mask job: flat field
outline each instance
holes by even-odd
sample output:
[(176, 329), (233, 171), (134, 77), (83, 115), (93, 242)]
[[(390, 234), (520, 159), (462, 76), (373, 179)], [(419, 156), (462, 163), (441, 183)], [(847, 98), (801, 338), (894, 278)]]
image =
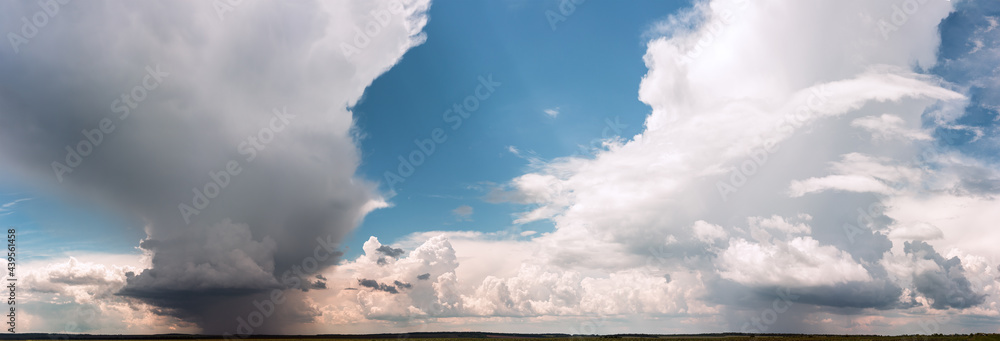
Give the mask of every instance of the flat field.
[[(425, 337), (401, 334), (397, 335), (381, 334), (366, 338), (362, 335), (341, 335), (330, 337), (317, 336), (303, 337), (250, 337), (242, 340), (253, 341), (398, 341), (481, 341), (491, 339), (502, 339), (502, 341), (1000, 341), (1000, 334), (926, 335), (882, 336), (872, 335), (802, 335), (794, 334), (772, 335), (678, 335), (608, 336), (550, 336), (540, 335), (536, 336), (492, 334), (484, 334), (478, 337)], [(223, 338), (199, 337), (168, 337), (164, 338), (146, 337), (111, 336), (106, 338), (94, 335), (47, 338), (18, 338), (11, 335), (1, 335), (0, 339), (49, 341), (58, 340), (114, 341), (208, 341), (227, 340)], [(230, 340), (240, 340), (238, 337)]]

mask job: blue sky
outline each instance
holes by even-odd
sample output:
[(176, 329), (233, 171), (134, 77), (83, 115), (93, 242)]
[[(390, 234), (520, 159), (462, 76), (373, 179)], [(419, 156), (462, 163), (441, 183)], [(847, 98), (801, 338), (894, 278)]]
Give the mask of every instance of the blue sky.
[[(641, 59), (645, 51), (643, 33), (666, 14), (686, 5), (682, 2), (636, 1), (621, 4), (597, 1), (583, 3), (553, 31), (544, 13), (549, 10), (558, 10), (558, 3), (540, 1), (504, 2), (441, 1), (431, 8), (427, 42), (409, 51), (394, 68), (374, 81), (354, 110), (358, 127), (366, 137), (360, 141), (363, 158), (359, 171), (364, 177), (385, 183), (384, 172), (395, 170), (399, 163), (397, 156), (406, 156), (416, 148), (412, 140), (429, 138), (431, 130), (452, 125), (442, 120), (442, 112), (472, 93), (480, 75), (490, 75), (503, 84), (458, 130), (448, 132), (448, 140), (398, 188), (393, 208), (372, 212), (346, 245), (359, 245), (373, 235), (392, 240), (419, 230), (472, 230), (490, 232), (511, 228), (516, 206), (483, 202), (485, 183), (501, 183), (522, 173), (529, 163), (508, 151), (510, 145), (543, 159), (572, 155), (595, 139), (600, 139), (609, 119), (625, 125), (621, 137), (639, 133), (650, 107), (637, 100), (638, 80), (646, 71)], [(451, 210), (465, 204), (474, 208), (472, 221), (457, 221)], [(522, 229), (550, 230), (551, 224), (530, 224)], [(548, 108), (560, 111), (555, 118), (544, 113)], [(463, 13), (487, 13), (474, 17)]]
[(942, 43), (939, 49), (939, 64), (931, 71), (947, 80), (970, 89), (970, 103), (965, 114), (957, 123), (983, 129), (979, 137), (973, 132), (966, 130), (946, 129), (939, 131), (939, 139), (977, 157), (996, 159), (998, 152), (995, 138), (998, 125), (996, 107), (1000, 104), (996, 86), (989, 81), (996, 72), (997, 56), (979, 52), (986, 46), (995, 46), (998, 42), (997, 35), (985, 30), (994, 23), (986, 13), (997, 13), (1000, 9), (1000, 4), (992, 2), (971, 2), (941, 24)]
[[(598, 1), (584, 3), (553, 30), (544, 12), (558, 9), (558, 2), (490, 2), (442, 1), (431, 7), (427, 42), (407, 52), (398, 64), (374, 81), (353, 110), (358, 129), (365, 135), (361, 140), (362, 162), (357, 173), (365, 178), (384, 183), (384, 171), (397, 169), (399, 155), (406, 155), (416, 147), (412, 140), (429, 138), (432, 129), (451, 126), (441, 118), (442, 112), (472, 93), (480, 75), (491, 75), (504, 85), (458, 130), (448, 132), (449, 139), (400, 186), (392, 208), (372, 212), (344, 243), (349, 249), (348, 258), (361, 254), (360, 245), (372, 235), (393, 240), (420, 230), (472, 230), (490, 232), (511, 229), (516, 206), (483, 202), (485, 183), (501, 183), (524, 172), (529, 162), (510, 153), (509, 145), (546, 159), (582, 153), (594, 139), (601, 139), (608, 120), (622, 124), (621, 137), (639, 133), (650, 108), (637, 99), (638, 82), (646, 70), (641, 58), (645, 51), (643, 33), (656, 21), (686, 4), (682, 2), (638, 1), (621, 4)], [(131, 221), (101, 212), (107, 208), (92, 207), (81, 208), (45, 193), (17, 187), (15, 182), (3, 186), (6, 202), (21, 198), (35, 198), (10, 215), (0, 217), (0, 224), (17, 226), (45, 237), (30, 249), (40, 251), (31, 257), (74, 251), (136, 252), (135, 242), (145, 236), (140, 221)], [(459, 221), (451, 211), (465, 204), (475, 209), (471, 220)], [(525, 230), (551, 230), (551, 224), (540, 222), (519, 227)], [(80, 242), (89, 235), (102, 237), (101, 243)], [(556, 118), (543, 113), (550, 108), (560, 111)], [(461, 13), (486, 13), (473, 17)]]
[[(0, 225), (17, 229), (20, 331), (87, 333), (329, 334), (462, 330), (552, 333), (742, 333), (909, 334), (1000, 332), (1000, 252), (997, 248), (1000, 186), (1000, 4), (994, 1), (839, 0), (799, 2), (759, 0), (650, 1), (550, 0), (541, 1), (347, 0), (336, 2), (98, 2), (61, 4), (52, 2), (0, 2), (0, 29), (8, 38), (0, 52), (0, 189)], [(410, 175), (400, 174), (400, 158), (423, 157)], [(123, 100), (134, 102), (127, 120), (116, 111)]]
[(106, 206), (102, 206), (93, 202), (88, 202), (87, 198), (75, 198), (70, 202), (52, 196), (46, 192), (15, 183), (5, 182), (0, 193), (0, 201), (11, 205), (0, 210), (0, 225), (13, 227), (18, 231), (19, 245), (30, 252), (23, 253), (24, 260), (60, 258), (70, 254), (91, 252), (126, 253), (138, 254), (135, 243), (144, 237), (141, 221), (115, 214)]

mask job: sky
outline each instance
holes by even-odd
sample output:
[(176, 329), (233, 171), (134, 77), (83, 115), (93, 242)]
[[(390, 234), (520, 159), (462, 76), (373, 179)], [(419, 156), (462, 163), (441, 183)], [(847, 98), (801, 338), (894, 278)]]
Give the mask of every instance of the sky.
[(109, 334), (198, 333), (230, 335), (474, 331), (598, 334), (746, 332), (888, 334), (1000, 332), (1000, 210), (995, 198), (1000, 191), (1000, 3), (974, 0), (780, 1), (425, 0), (77, 2), (0, 2), (0, 119), (0, 224), (15, 236), (14, 274), (5, 277), (16, 284), (16, 331)]

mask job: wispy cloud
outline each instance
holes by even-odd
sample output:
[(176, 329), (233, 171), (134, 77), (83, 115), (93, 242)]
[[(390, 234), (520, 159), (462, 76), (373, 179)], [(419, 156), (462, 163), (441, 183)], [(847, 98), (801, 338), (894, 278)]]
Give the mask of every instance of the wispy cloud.
[(544, 113), (547, 115), (554, 118), (558, 116), (560, 112), (558, 107), (554, 108), (546, 109), (545, 108)]
[(546, 164), (546, 160), (541, 157), (535, 152), (531, 150), (523, 151), (514, 146), (508, 146), (507, 149), (508, 151), (516, 156), (529, 162), (529, 166), (533, 169), (540, 168)]
[(31, 198), (22, 198), (0, 205), (0, 212), (8, 211), (10, 207), (11, 207), (21, 202), (27, 201), (33, 199)]

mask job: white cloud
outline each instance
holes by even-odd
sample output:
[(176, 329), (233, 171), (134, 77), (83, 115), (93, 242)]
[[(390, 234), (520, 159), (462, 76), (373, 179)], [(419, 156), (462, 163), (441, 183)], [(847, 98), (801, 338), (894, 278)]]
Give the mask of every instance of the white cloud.
[[(982, 165), (934, 151), (922, 122), (924, 111), (940, 126), (950, 125), (967, 99), (938, 79), (911, 71), (914, 65), (932, 67), (938, 47), (937, 24), (951, 10), (951, 3), (929, 2), (886, 42), (877, 28), (878, 18), (892, 15), (893, 7), (871, 2), (763, 2), (719, 1), (697, 3), (694, 10), (672, 17), (651, 32), (665, 36), (649, 41), (644, 59), (649, 70), (640, 85), (639, 98), (652, 108), (642, 133), (625, 140), (609, 140), (593, 159), (569, 157), (542, 162), (489, 195), (490, 200), (528, 205), (515, 219), (516, 224), (549, 219), (556, 230), (517, 241), (477, 232), (417, 233), (400, 240), (395, 248), (436, 250), (418, 262), (411, 255), (380, 266), (367, 255), (343, 266), (354, 270), (346, 285), (364, 273), (382, 283), (419, 274), (410, 267), (436, 265), (422, 291), (341, 291), (328, 307), (337, 307), (336, 323), (391, 321), (416, 316), (440, 328), (483, 321), (475, 318), (541, 318), (562, 322), (569, 316), (645, 316), (670, 321), (649, 330), (665, 331), (683, 322), (705, 330), (734, 330), (750, 319), (746, 305), (758, 298), (769, 308), (772, 297), (759, 294), (776, 286), (794, 289), (804, 299), (771, 330), (798, 331), (843, 313), (844, 309), (891, 311), (882, 321), (868, 315), (861, 324), (915, 324), (933, 303), (932, 294), (920, 291), (914, 279), (919, 270), (943, 271), (941, 266), (903, 252), (900, 238), (923, 238), (961, 255), (970, 268), (989, 273), (981, 256), (996, 252), (984, 247), (991, 239), (988, 191), (989, 183), (963, 184), (960, 172), (983, 169)], [(854, 224), (858, 207), (884, 203), (886, 212), (852, 240), (841, 230), (846, 221)], [(722, 201), (715, 184), (728, 181), (749, 160), (758, 160), (730, 200)], [(976, 241), (952, 235), (954, 230), (987, 236)], [(979, 281), (971, 289), (992, 293), (991, 281)], [(996, 307), (965, 307), (992, 315)], [(926, 168), (926, 163), (948, 164), (941, 168)], [(875, 138), (858, 136), (859, 127)], [(774, 10), (787, 14), (775, 21)]]
[(831, 169), (834, 175), (792, 181), (789, 187), (789, 196), (798, 197), (811, 193), (816, 193), (830, 190), (863, 193), (892, 194), (896, 188), (921, 180), (921, 171), (908, 166), (890, 165), (894, 162), (887, 158), (879, 158), (857, 153), (849, 153), (842, 156), (840, 161), (831, 163)]
[[(820, 324), (849, 310), (871, 311), (916, 302), (897, 316), (861, 321), (865, 324), (918, 322), (934, 301), (915, 286), (916, 273), (948, 271), (935, 261), (901, 251), (901, 239), (924, 239), (950, 257), (959, 257), (968, 274), (994, 276), (998, 218), (987, 172), (971, 185), (964, 174), (992, 167), (946, 154), (929, 160), (944, 167), (924, 169), (914, 157), (922, 150), (921, 113), (937, 107), (932, 125), (949, 125), (966, 99), (935, 78), (913, 72), (914, 66), (932, 67), (938, 47), (937, 23), (952, 9), (949, 2), (926, 2), (887, 42), (879, 32), (877, 19), (892, 16), (893, 6), (863, 1), (787, 2), (718, 1), (697, 3), (694, 8), (655, 26), (644, 59), (649, 71), (640, 82), (639, 98), (652, 108), (642, 133), (625, 140), (609, 140), (593, 159), (568, 157), (543, 162), (505, 185), (498, 198), (530, 206), (514, 219), (516, 224), (550, 219), (556, 229), (528, 239), (469, 231), (417, 232), (387, 246), (372, 236), (363, 246), (364, 254), (325, 273), (328, 289), (305, 292), (304, 306), (321, 313), (310, 327), (328, 331), (364, 330), (369, 332), (434, 323), (434, 329), (452, 329), (476, 325), (522, 329), (521, 321), (567, 321), (611, 315), (620, 320), (637, 315), (658, 325), (628, 325), (658, 332), (686, 324), (703, 331), (733, 331), (749, 319), (748, 306), (758, 299), (771, 308), (771, 297), (758, 294), (771, 286), (795, 287), (804, 299), (771, 330), (784, 331), (801, 321)], [(397, 61), (405, 49), (421, 42), (426, 15), (397, 23), (399, 36), (342, 66), (356, 71), (341, 102), (353, 103), (369, 80)], [(274, 243), (236, 223), (220, 227), (235, 230), (234, 239), (213, 240), (243, 253), (219, 255), (227, 269), (254, 278), (275, 268), (267, 259)], [(853, 223), (854, 207), (867, 206), (872, 192), (885, 207), (886, 225), (849, 240), (840, 229), (846, 218)], [(103, 293), (103, 281), (121, 286), (120, 270), (76, 269), (71, 276), (54, 269), (48, 278), (86, 280)], [(993, 294), (986, 305), (963, 309), (984, 316), (997, 316), (997, 281), (984, 279), (971, 284), (971, 290)], [(749, 159), (757, 164), (739, 185), (739, 192), (725, 201), (717, 193), (717, 183), (731, 181)], [(891, 301), (892, 305), (857, 303), (853, 295)], [(336, 115), (337, 131), (346, 133), (351, 116)], [(875, 139), (857, 139), (858, 127), (870, 132)], [(224, 277), (231, 272), (205, 271), (205, 277)], [(367, 57), (387, 57), (368, 65)], [(853, 296), (837, 296), (832, 286)], [(521, 157), (522, 152), (512, 146), (507, 150)], [(817, 299), (834, 292), (834, 299)], [(197, 267), (195, 260), (180, 265)]]
[(879, 180), (870, 177), (855, 175), (832, 175), (819, 178), (812, 178), (801, 181), (794, 181), (790, 186), (790, 195), (794, 197), (802, 196), (806, 194), (830, 190), (834, 190), (863, 193), (869, 193), (890, 194), (893, 190), (888, 186)]
[[(612, 141), (593, 158), (558, 158), (505, 184), (506, 200), (529, 206), (515, 220), (516, 224), (549, 219), (557, 229), (531, 240), (541, 246), (538, 261), (549, 265), (539, 273), (559, 273), (551, 268), (608, 273), (647, 266), (644, 273), (689, 271), (719, 275), (698, 277), (707, 288), (720, 288), (719, 276), (751, 290), (777, 285), (808, 290), (819, 313), (827, 307), (896, 308), (899, 292), (916, 293), (911, 283), (888, 281), (875, 261), (902, 254), (899, 237), (937, 238), (933, 231), (907, 231), (907, 227), (926, 221), (945, 232), (933, 245), (952, 245), (981, 256), (997, 252), (984, 249), (983, 238), (953, 237), (949, 225), (964, 224), (956, 230), (981, 232), (990, 226), (987, 196), (950, 198), (945, 194), (988, 190), (990, 181), (961, 186), (962, 167), (937, 154), (928, 133), (935, 126), (952, 126), (968, 99), (937, 78), (913, 72), (915, 64), (925, 69), (934, 66), (939, 40), (937, 25), (952, 9), (949, 2), (928, 2), (887, 40), (879, 33), (878, 20), (893, 15), (893, 6), (862, 1), (785, 3), (735, 0), (695, 3), (695, 9), (676, 15), (654, 27), (644, 60), (649, 70), (640, 84), (639, 98), (652, 108), (642, 133), (625, 140)], [(886, 217), (878, 216), (861, 236), (848, 235), (841, 227), (858, 219), (857, 209), (880, 203), (887, 207)], [(723, 182), (739, 189), (724, 201), (716, 187)], [(517, 286), (498, 275), (489, 292)], [(717, 297), (718, 309), (737, 316), (740, 309)], [(849, 293), (855, 301), (831, 297), (829, 292)], [(943, 168), (925, 167), (940, 162), (954, 164)], [(708, 295), (725, 296), (724, 288)], [(774, 11), (787, 14), (775, 21)], [(932, 122), (925, 128), (924, 112)], [(860, 127), (874, 138), (858, 133)]]
[(996, 210), (997, 204), (995, 199), (956, 195), (944, 191), (922, 196), (901, 196), (890, 198), (886, 203), (885, 215), (893, 219), (894, 223), (890, 228), (890, 237), (919, 239), (918, 237), (926, 238), (928, 243), (940, 249), (947, 250), (955, 249), (975, 255), (1000, 258), (1000, 252), (993, 241), (1000, 240), (1000, 231), (992, 227), (996, 219), (1000, 219), (1000, 210)]
[(702, 220), (698, 220), (692, 226), (695, 237), (699, 240), (706, 243), (711, 243), (715, 240), (726, 238), (727, 236), (726, 232), (720, 226), (708, 223)]
[(167, 331), (195, 333), (199, 330), (191, 323), (157, 313), (156, 307), (145, 304), (138, 300), (116, 295), (124, 285), (128, 275), (144, 268), (146, 261), (139, 255), (77, 254), (68, 258), (26, 262), (18, 266), (21, 289), (18, 293), (18, 306), (23, 307), (18, 316), (18, 329), (23, 332), (58, 332), (104, 334), (120, 333), (124, 330), (135, 333), (155, 333)]
[(867, 281), (872, 280), (866, 269), (852, 259), (848, 253), (828, 245), (824, 246), (810, 237), (796, 237), (786, 242), (776, 242), (772, 244), (753, 243), (743, 239), (731, 240), (728, 248), (721, 253), (718, 261), (722, 277), (744, 284), (756, 286), (803, 287), (818, 286), (826, 286), (853, 281)]
[[(711, 308), (693, 300), (705, 290), (697, 280), (697, 273), (672, 273), (669, 281), (662, 275), (625, 270), (593, 277), (581, 272), (556, 269), (529, 259), (511, 261), (491, 257), (479, 259), (480, 263), (506, 263), (514, 268), (483, 272), (479, 275), (460, 274), (470, 269), (493, 268), (497, 266), (475, 264), (477, 259), (493, 253), (492, 249), (515, 250), (530, 246), (531, 242), (521, 242), (483, 239), (483, 235), (459, 237), (455, 245), (470, 244), (456, 248), (444, 234), (428, 238), (405, 257), (381, 264), (377, 261), (381, 256), (376, 250), (383, 246), (374, 236), (365, 245), (365, 255), (345, 264), (329, 276), (333, 294), (319, 292), (321, 302), (327, 302), (326, 321), (333, 323), (349, 323), (440, 318), (452, 316), (542, 316), (617, 315), (637, 312), (667, 314), (689, 313), (698, 314), (713, 312)], [(382, 283), (396, 283), (397, 293), (357, 286), (358, 279), (370, 279)], [(455, 249), (464, 249), (465, 258), (460, 260)], [(342, 290), (355, 287), (359, 290)], [(397, 283), (410, 284), (404, 287)]]
[(550, 117), (554, 118), (559, 115), (560, 112), (558, 107), (556, 108), (545, 109), (543, 112)]
[(932, 138), (929, 133), (922, 131), (917, 127), (909, 128), (902, 126), (907, 122), (898, 116), (887, 114), (883, 114), (880, 116), (872, 116), (857, 118), (851, 122), (851, 126), (862, 128), (870, 132), (875, 139), (885, 139), (900, 138), (912, 140), (931, 140)]
[(892, 228), (888, 236), (893, 239), (898, 240), (916, 240), (923, 241), (943, 238), (943, 233), (939, 228), (927, 223), (917, 223), (912, 225), (898, 226)]
[[(640, 99), (653, 108), (643, 133), (619, 144), (613, 144), (594, 159), (568, 158), (553, 160), (544, 169), (515, 178), (509, 185), (516, 190), (521, 202), (536, 206), (518, 217), (517, 224), (546, 218), (556, 222), (557, 230), (548, 238), (566, 245), (584, 237), (592, 247), (635, 246), (665, 239), (667, 235), (691, 235), (686, 229), (699, 219), (708, 222), (729, 221), (731, 213), (717, 208), (716, 181), (724, 180), (748, 157), (747, 150), (759, 150), (767, 139), (781, 147), (766, 163), (754, 180), (758, 189), (741, 189), (745, 199), (726, 206), (745, 206), (764, 211), (772, 209), (760, 196), (769, 196), (775, 186), (787, 186), (791, 176), (807, 169), (790, 163), (800, 155), (836, 157), (841, 154), (828, 150), (781, 144), (793, 137), (814, 146), (837, 143), (826, 140), (809, 141), (806, 132), (832, 120), (850, 120), (862, 114), (866, 105), (899, 101), (900, 105), (921, 108), (936, 100), (962, 100), (962, 95), (938, 86), (936, 80), (906, 71), (915, 56), (930, 64), (936, 47), (934, 27), (919, 29), (912, 25), (909, 42), (875, 43), (882, 39), (872, 25), (858, 18), (857, 11), (885, 12), (880, 6), (859, 2), (851, 3), (859, 8), (847, 11), (831, 3), (785, 4), (787, 11), (797, 13), (789, 22), (775, 21), (768, 14), (773, 5), (752, 2), (745, 8), (739, 6), (740, 20), (731, 23), (698, 57), (684, 63), (678, 62), (701, 36), (710, 33), (704, 28), (688, 35), (681, 33), (649, 42), (645, 61), (650, 70), (641, 82)], [(722, 20), (715, 15), (730, 2), (722, 1), (707, 7), (705, 27)], [(871, 179), (859, 179), (859, 190), (887, 191)], [(923, 10), (919, 15), (941, 19), (947, 12), (947, 4), (940, 8)], [(829, 57), (844, 54), (845, 45), (858, 57), (849, 59)], [(853, 23), (848, 30), (837, 29), (845, 20)], [(870, 41), (872, 45), (854, 46), (858, 40)], [(833, 185), (820, 182), (822, 189)], [(565, 247), (552, 250), (559, 254)]]

